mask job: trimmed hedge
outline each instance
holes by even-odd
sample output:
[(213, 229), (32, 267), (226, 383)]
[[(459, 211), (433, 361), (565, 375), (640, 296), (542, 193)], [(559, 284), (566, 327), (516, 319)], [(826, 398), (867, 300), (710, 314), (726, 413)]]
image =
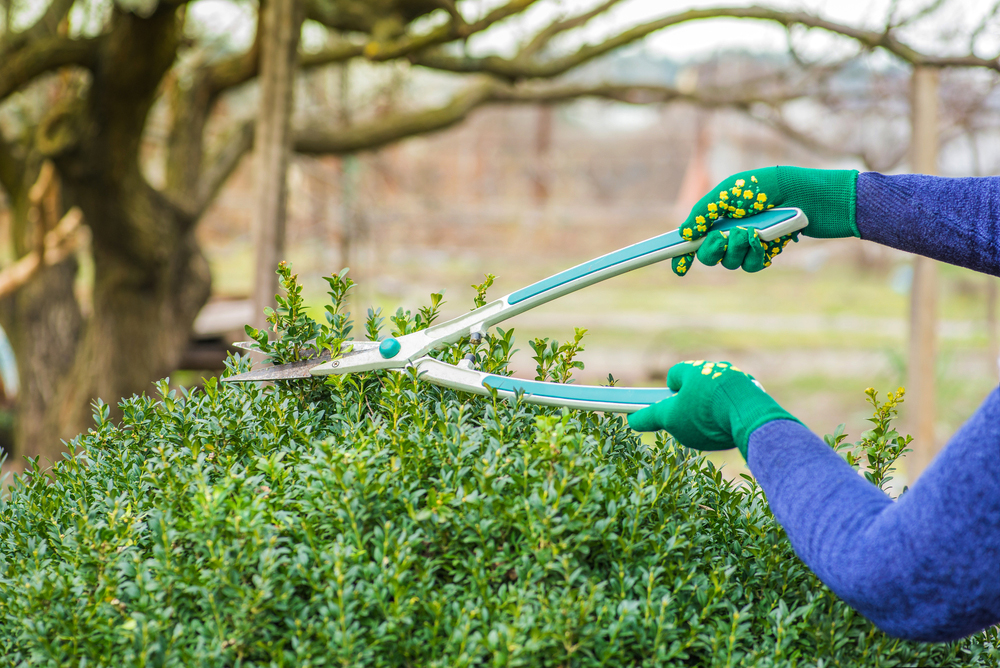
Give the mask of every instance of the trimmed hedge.
[[(201, 391), (172, 390), (161, 381), (155, 398), (135, 397), (121, 403), (122, 420), (111, 421), (107, 405), (96, 404), (96, 427), (72, 443), (73, 454), (45, 476), (35, 468), (18, 478), (0, 508), (0, 657), (11, 666), (598, 666), (998, 666), (997, 629), (952, 645), (922, 645), (888, 638), (835, 597), (797, 559), (754, 482), (730, 483), (709, 462), (663, 438), (643, 444), (619, 416), (557, 410), (461, 394), (422, 383), (410, 373), (376, 372), (267, 386), (206, 383)], [(326, 326), (306, 319), (295, 278), (282, 268), (288, 296), (271, 318), (284, 338), (265, 347), (279, 361), (303, 356), (311, 339), (336, 349), (350, 327), (341, 306), (350, 283), (344, 276), (330, 277), (333, 302)], [(579, 340), (567, 346), (533, 344), (543, 375), (570, 377)], [(512, 333), (500, 331), (476, 350), (481, 366), (502, 373), (512, 351)], [(414, 316), (399, 311), (392, 319), (397, 333), (430, 323), (441, 300)], [(467, 340), (442, 354), (455, 361), (471, 349)], [(370, 313), (366, 329), (374, 336), (380, 325), (379, 313)], [(247, 359), (233, 359), (232, 372), (248, 369)]]

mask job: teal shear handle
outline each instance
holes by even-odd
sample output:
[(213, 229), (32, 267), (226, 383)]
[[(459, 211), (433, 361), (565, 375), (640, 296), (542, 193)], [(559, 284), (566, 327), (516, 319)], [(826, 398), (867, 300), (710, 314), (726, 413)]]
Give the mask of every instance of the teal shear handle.
[[(590, 285), (666, 259), (694, 252), (702, 243), (702, 239), (685, 241), (676, 230), (621, 249), (561, 272), (448, 321), (434, 325), (426, 329), (382, 341), (377, 349), (360, 350), (309, 368), (310, 375), (340, 374), (379, 369), (398, 369), (417, 362), (431, 351), (466, 337), (481, 336), (491, 327), (523, 312)], [(758, 228), (761, 239), (768, 241), (802, 230), (809, 222), (800, 209), (782, 208), (768, 211), (740, 220), (724, 219), (713, 224), (712, 230), (727, 230), (736, 227)]]
[[(392, 357), (414, 360), (443, 343), (451, 343), (477, 332), (485, 332), (488, 328), (535, 307), (612, 277), (674, 257), (695, 252), (704, 240), (685, 241), (675, 230), (626, 247), (568, 269), (514, 292), (463, 315), (406, 337), (412, 337)], [(796, 208), (777, 208), (742, 219), (724, 219), (714, 223), (710, 229), (724, 231), (739, 227), (758, 229), (761, 239), (768, 241), (802, 230), (808, 225), (808, 219), (802, 211)], [(391, 362), (380, 367), (377, 362), (365, 368), (390, 368), (396, 366)]]
[[(505, 298), (510, 310), (505, 309), (504, 317), (510, 317), (533, 307), (595, 283), (650, 264), (694, 252), (704, 240), (685, 241), (676, 230), (629, 246), (581, 264), (535, 283), (512, 293)], [(725, 231), (738, 227), (757, 229), (762, 239), (770, 241), (805, 228), (809, 222), (803, 212), (796, 208), (777, 208), (742, 219), (723, 219), (712, 224), (711, 230)]]
[[(703, 240), (686, 241), (674, 231), (626, 247), (554, 275), (446, 322), (377, 343), (354, 342), (351, 349), (335, 360), (329, 357), (255, 370), (227, 378), (228, 382), (279, 380), (384, 369), (403, 370), (414, 367), (424, 380), (442, 386), (478, 394), (520, 398), (529, 403), (596, 411), (631, 413), (674, 395), (669, 389), (567, 385), (499, 376), (474, 370), (470, 359), (450, 365), (426, 354), (468, 336), (476, 341), (493, 325), (564, 295), (632, 270), (698, 250)], [(740, 220), (724, 219), (713, 224), (712, 229), (725, 231), (737, 227), (756, 228), (763, 240), (770, 241), (806, 228), (808, 220), (801, 210), (792, 208), (775, 209)]]
[(483, 379), (483, 386), (496, 391), (499, 395), (508, 397), (521, 396), (526, 402), (545, 405), (563, 406), (575, 409), (621, 413), (632, 413), (674, 395), (673, 391), (663, 388), (646, 388), (591, 386), (581, 386), (524, 380), (516, 378), (490, 375)]
[(496, 394), (505, 398), (519, 398), (528, 403), (564, 407), (583, 410), (622, 413), (632, 413), (674, 395), (674, 391), (665, 388), (641, 388), (575, 385), (526, 380), (481, 372), (473, 369), (469, 363), (453, 365), (426, 356), (414, 363), (421, 378), (434, 384), (482, 395)]

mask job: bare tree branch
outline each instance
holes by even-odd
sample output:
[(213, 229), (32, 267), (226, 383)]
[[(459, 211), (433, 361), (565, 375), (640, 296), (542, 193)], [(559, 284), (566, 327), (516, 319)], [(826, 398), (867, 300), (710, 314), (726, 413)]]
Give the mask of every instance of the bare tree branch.
[[(300, 55), (300, 69), (307, 69), (346, 61), (363, 56), (374, 61), (386, 61), (401, 58), (433, 46), (456, 40), (484, 30), (534, 4), (538, 0), (510, 0), (509, 2), (493, 10), (481, 19), (470, 24), (463, 23), (459, 26), (454, 22), (439, 27), (423, 35), (413, 36), (406, 35), (384, 43), (371, 39), (363, 44), (345, 40), (314, 53), (304, 53)], [(213, 65), (209, 74), (213, 92), (216, 96), (228, 89), (245, 83), (257, 76), (258, 65), (257, 48), (258, 42), (255, 38), (254, 47), (240, 55)], [(337, 27), (343, 27), (335, 22), (330, 22)], [(311, 7), (318, 6), (314, 2)]]
[(809, 134), (803, 132), (788, 123), (780, 112), (772, 107), (768, 107), (769, 114), (751, 113), (751, 117), (768, 126), (820, 156), (831, 158), (858, 157), (863, 157), (841, 145), (830, 145)]
[(240, 163), (243, 157), (252, 150), (254, 138), (254, 121), (245, 121), (236, 129), (208, 167), (204, 171), (200, 182), (200, 186), (193, 207), (192, 217), (195, 221), (203, 214)]
[(999, 0), (993, 4), (993, 5), (973, 31), (970, 34), (968, 45), (969, 52), (972, 52), (976, 41), (979, 37), (987, 28), (991, 18), (995, 18), (1000, 10), (1000, 0)]
[(893, 29), (913, 23), (933, 13), (943, 6), (946, 0), (933, 0), (912, 14), (904, 18), (897, 22), (891, 24), (891, 28)]
[(477, 58), (452, 56), (439, 50), (428, 50), (413, 57), (414, 62), (427, 67), (461, 73), (487, 73), (512, 81), (530, 78), (552, 78), (606, 53), (634, 42), (662, 29), (690, 21), (722, 17), (754, 19), (774, 22), (789, 28), (796, 25), (821, 29), (853, 39), (868, 49), (881, 48), (912, 64), (933, 67), (981, 67), (1000, 72), (1000, 57), (982, 58), (972, 54), (961, 56), (936, 56), (921, 52), (899, 41), (891, 31), (885, 32), (867, 30), (827, 20), (806, 12), (786, 11), (757, 6), (745, 7), (727, 7), (689, 10), (632, 27), (597, 44), (586, 44), (571, 54), (541, 62), (531, 58), (488, 56)]
[(305, 3), (305, 18), (317, 22), (331, 29), (343, 32), (369, 32), (372, 28), (376, 18), (367, 3), (359, 2), (340, 3), (312, 0)]
[(16, 156), (13, 148), (0, 132), (0, 184), (12, 199), (19, 197), (24, 186), (22, 181), (25, 168), (24, 162)]
[(446, 106), (415, 112), (393, 114), (379, 120), (336, 130), (321, 128), (306, 128), (295, 133), (293, 142), (295, 151), (306, 154), (345, 154), (380, 147), (402, 138), (441, 130), (453, 126), (467, 117), (470, 112), (490, 99), (497, 85), (493, 82), (484, 81), (470, 86), (458, 94)]
[[(213, 98), (231, 88), (247, 83), (258, 75), (258, 52), (256, 41), (254, 46), (238, 56), (211, 65), (207, 74), (210, 82)], [(346, 61), (364, 55), (364, 45), (344, 41), (316, 52), (300, 54), (299, 65), (300, 70), (305, 70)]]
[[(32, 26), (20, 33), (9, 33), (0, 45), (0, 54), (14, 51), (33, 41), (56, 35), (58, 26), (67, 15), (75, 0), (52, 0), (46, 10)], [(14, 3), (10, 2), (7, 4), (8, 12)], [(6, 27), (9, 31), (9, 22)]]
[(596, 85), (512, 86), (493, 80), (481, 80), (458, 94), (445, 107), (395, 114), (376, 120), (352, 126), (336, 128), (308, 127), (295, 132), (294, 147), (297, 152), (305, 154), (345, 154), (374, 149), (404, 138), (443, 130), (462, 121), (477, 108), (486, 104), (554, 104), (587, 97), (593, 97), (633, 104), (649, 104), (683, 100), (706, 107), (733, 107), (743, 109), (756, 102), (777, 104), (808, 94), (798, 92), (762, 97), (758, 92), (727, 89), (719, 91), (700, 91), (696, 93), (684, 93), (667, 86), (600, 84)]
[(464, 18), (456, 5), (454, 0), (435, 0), (435, 4), (436, 4), (447, 12), (451, 18), (453, 29), (460, 34), (461, 32), (467, 24)]
[(618, 3), (621, 0), (607, 0), (589, 11), (570, 18), (555, 21), (537, 33), (528, 44), (521, 49), (518, 54), (518, 58), (527, 58), (533, 56), (547, 45), (553, 37), (561, 33), (584, 25), (595, 17), (605, 12)]
[(453, 22), (441, 26), (421, 35), (405, 35), (395, 40), (383, 43), (373, 39), (364, 46), (363, 54), (372, 61), (386, 61), (407, 56), (425, 49), (459, 39), (465, 39), (475, 33), (480, 32), (509, 17), (522, 12), (538, 0), (509, 0), (507, 3), (491, 11), (481, 19), (470, 24), (457, 25)]
[(0, 72), (0, 100), (2, 100), (43, 73), (68, 65), (75, 65), (92, 68), (101, 38), (73, 39), (58, 37), (49, 37), (29, 43), (19, 50), (6, 54)]

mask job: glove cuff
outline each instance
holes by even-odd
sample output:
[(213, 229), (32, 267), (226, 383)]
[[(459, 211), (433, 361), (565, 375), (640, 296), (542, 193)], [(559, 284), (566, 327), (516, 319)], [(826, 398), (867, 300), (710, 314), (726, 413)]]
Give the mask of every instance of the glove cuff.
[(765, 424), (777, 420), (790, 420), (802, 424), (800, 420), (793, 416), (780, 406), (774, 399), (754, 385), (748, 387), (741, 384), (719, 388), (730, 405), (729, 411), (733, 441), (746, 461), (749, 438), (754, 431)]
[(857, 170), (831, 170), (813, 169), (790, 166), (778, 166), (777, 171), (778, 184), (784, 200), (800, 206), (810, 221), (803, 235), (818, 238), (830, 238), (861, 237), (856, 222), (856, 192)]

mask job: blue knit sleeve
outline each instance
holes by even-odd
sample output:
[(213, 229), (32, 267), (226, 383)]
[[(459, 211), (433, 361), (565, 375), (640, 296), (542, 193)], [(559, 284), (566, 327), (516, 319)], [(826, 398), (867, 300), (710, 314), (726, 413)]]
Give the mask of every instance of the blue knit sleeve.
[(908, 491), (895, 502), (853, 470), (841, 457), (800, 423), (781, 420), (763, 425), (750, 436), (747, 462), (798, 555), (837, 595), (889, 635), (920, 641), (951, 641), (1000, 622), (1000, 393), (995, 390)]
[(859, 174), (856, 186), (856, 223), (862, 238), (888, 246), (994, 275), (1000, 275), (1000, 177), (970, 178), (946, 178), (912, 174), (892, 176), (870, 172)]

